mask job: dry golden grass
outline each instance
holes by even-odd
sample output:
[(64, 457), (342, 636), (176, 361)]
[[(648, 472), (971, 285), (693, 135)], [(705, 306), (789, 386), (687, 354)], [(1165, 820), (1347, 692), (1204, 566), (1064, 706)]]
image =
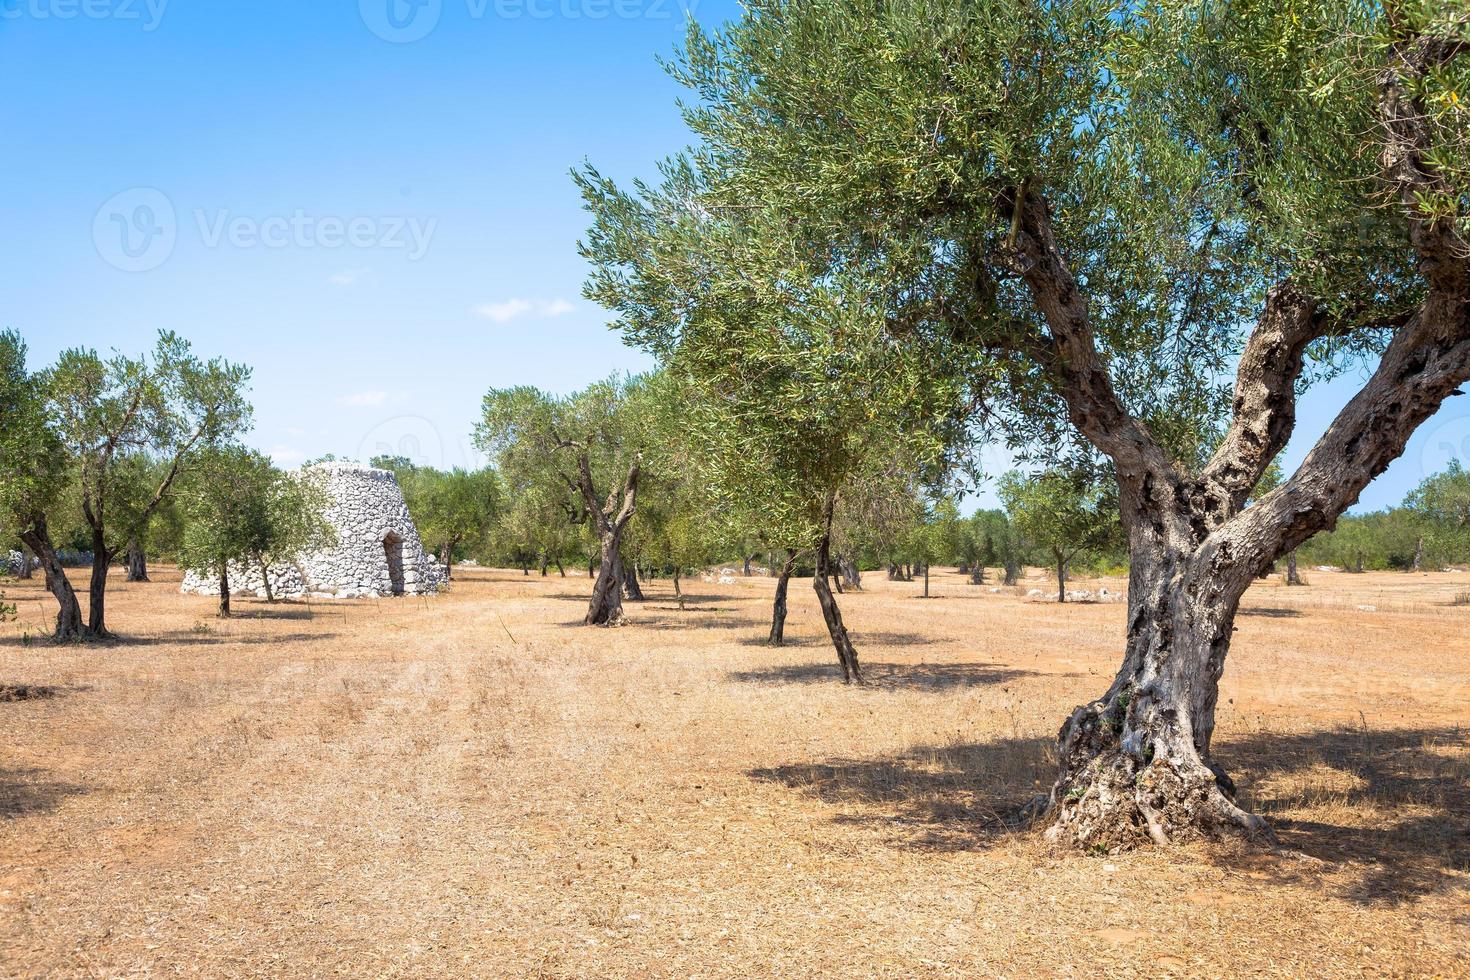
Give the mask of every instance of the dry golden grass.
[(1314, 573), (1303, 590), (1263, 582), (1248, 597), (1222, 694), (1218, 750), (1252, 806), (1270, 815), (1284, 844), (1277, 853), (1210, 846), (1106, 856), (1055, 854), (1013, 823), (1017, 808), (1049, 781), (1050, 736), (1073, 705), (1103, 689), (1118, 659), (1123, 607), (1039, 604), (937, 574), (934, 600), (914, 599), (918, 584), (880, 581), (841, 601), (875, 685), (863, 691), (840, 686), (809, 587), (793, 588), (792, 647), (762, 647), (770, 580), (693, 585), (682, 612), (661, 581), (621, 631), (580, 628), (586, 580), (462, 570), (452, 593), (436, 598), (274, 605), (240, 599), (234, 621), (216, 621), (211, 600), (177, 594), (177, 574), (164, 569), (152, 585), (116, 585), (108, 614), (129, 640), (95, 649), (37, 643), (51, 612), (38, 583), (7, 583), (21, 619), (0, 628), (0, 683), (46, 689), (0, 705), (0, 973), (13, 974), (712, 976), (1450, 975), (1464, 973), (1470, 946), (1470, 637), (1470, 608), (1453, 605), (1470, 576)]

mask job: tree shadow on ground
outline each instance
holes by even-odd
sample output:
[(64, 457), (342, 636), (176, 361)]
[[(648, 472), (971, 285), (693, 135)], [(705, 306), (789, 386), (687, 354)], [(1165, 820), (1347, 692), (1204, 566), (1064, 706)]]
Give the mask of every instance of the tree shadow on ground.
[[(753, 599), (759, 596), (743, 596), (720, 594), (700, 594), (686, 591), (684, 600), (691, 610), (696, 604), (711, 603), (719, 603)], [(678, 600), (671, 592), (665, 593), (661, 590), (655, 590), (645, 584), (643, 588), (646, 596), (645, 600), (625, 600), (625, 605), (634, 607), (654, 603), (666, 603), (677, 609)], [(591, 591), (575, 593), (560, 592), (547, 594), (545, 598), (563, 601), (573, 601), (585, 604), (591, 600)]]
[(235, 612), (234, 619), (286, 620), (312, 620), (317, 617), (318, 611), (310, 607), (302, 605), (266, 604), (259, 605), (247, 604)]
[(919, 747), (896, 756), (874, 759), (836, 759), (820, 764), (802, 764), (751, 770), (751, 778), (792, 788), (841, 809), (834, 822), (885, 828), (895, 833), (897, 845), (918, 850), (960, 851), (984, 848), (1025, 827), (1020, 811), (1043, 787), (1036, 781), (1051, 770), (1052, 740), (1037, 738)]
[(1227, 743), (1215, 753), (1241, 786), (1243, 803), (1269, 819), (1282, 845), (1338, 865), (1348, 865), (1361, 872), (1341, 896), (1363, 904), (1395, 904), (1464, 881), (1454, 875), (1470, 871), (1470, 732), (1458, 728), (1381, 730), (1360, 728), (1277, 735), (1266, 733)]
[[(1464, 873), (1470, 872), (1470, 733), (1459, 729), (1418, 729), (1378, 731), (1338, 729), (1295, 734), (1260, 733), (1219, 745), (1215, 756), (1242, 786), (1242, 804), (1268, 818), (1282, 847), (1326, 862), (1325, 867), (1266, 851), (1222, 851), (1218, 860), (1229, 867), (1264, 870), (1275, 881), (1319, 888), (1322, 870), (1335, 874), (1331, 886), (1339, 897), (1363, 905), (1395, 904), (1440, 890), (1466, 887)], [(1050, 785), (1056, 769), (1053, 740), (1025, 738), (919, 747), (894, 756), (763, 768), (750, 771), (752, 779), (788, 786), (840, 809), (833, 822), (883, 828), (896, 833), (895, 846), (931, 850), (983, 849), (1026, 827), (1021, 810)]]
[(69, 694), (89, 691), (90, 687), (78, 685), (66, 686), (57, 685), (7, 684), (0, 683), (0, 703), (12, 703), (32, 701), (52, 700)]
[(1278, 618), (1294, 618), (1302, 616), (1302, 612), (1298, 609), (1277, 607), (1243, 607), (1238, 610), (1238, 615), (1243, 616)]
[(68, 796), (77, 795), (88, 791), (82, 787), (45, 778), (50, 775), (49, 771), (36, 768), (0, 768), (0, 820), (9, 820), (52, 811)]
[(773, 649), (794, 648), (801, 648), (815, 646), (822, 646), (831, 647), (831, 640), (824, 635), (820, 637), (802, 637), (786, 635), (780, 645), (773, 646), (769, 643), (768, 633), (757, 636), (753, 636), (739, 640), (739, 646), (762, 647)]
[(859, 648), (859, 656), (863, 646), (893, 646), (900, 647), (936, 645), (955, 641), (948, 638), (927, 636), (915, 633), (907, 633), (860, 630), (851, 630), (850, 637)]
[[(1004, 668), (989, 664), (971, 663), (902, 664), (878, 662), (859, 662), (868, 688), (927, 691), (939, 693), (959, 688), (1001, 684), (1023, 677), (1036, 675), (1032, 671)], [(736, 682), (779, 684), (840, 683), (842, 678), (840, 667), (835, 663), (786, 665), (758, 670), (732, 672), (727, 676)]]
[[(253, 646), (325, 641), (334, 640), (339, 635), (333, 632), (311, 633), (300, 632), (262, 635), (240, 635), (227, 632), (215, 632), (212, 627), (209, 632), (173, 631), (149, 637), (126, 637), (110, 642), (121, 647), (136, 646), (175, 645), (188, 646), (239, 645)], [(220, 626), (219, 630), (228, 630), (229, 626)]]
[(730, 616), (705, 616), (692, 620), (659, 620), (635, 621), (636, 626), (659, 631), (692, 629), (726, 630), (747, 629), (767, 624), (763, 620), (746, 617)]

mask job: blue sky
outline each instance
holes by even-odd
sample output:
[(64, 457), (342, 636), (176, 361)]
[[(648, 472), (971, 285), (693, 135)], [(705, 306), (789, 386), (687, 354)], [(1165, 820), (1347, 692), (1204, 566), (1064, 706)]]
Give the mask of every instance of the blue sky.
[[(682, 93), (655, 62), (681, 40), (688, 15), (713, 24), (738, 14), (727, 0), (0, 0), (0, 147), (11, 191), (0, 204), (0, 322), (23, 332), (37, 367), (73, 344), (142, 352), (160, 329), (177, 330), (200, 350), (252, 365), (256, 426), (248, 439), (286, 466), (330, 452), (358, 459), (391, 450), (439, 467), (477, 462), (469, 437), (486, 388), (524, 383), (567, 392), (616, 370), (640, 370), (649, 362), (606, 329), (604, 313), (579, 298), (585, 268), (574, 247), (586, 221), (567, 171), (585, 158), (616, 179), (651, 173), (653, 161), (687, 142), (674, 102)], [(1383, 507), (1470, 444), (1470, 399), (1456, 399), (1417, 436), (1406, 455), (1365, 493), (1362, 507)], [(1350, 378), (1309, 397), (1289, 457), (1298, 459), (1352, 389)]]

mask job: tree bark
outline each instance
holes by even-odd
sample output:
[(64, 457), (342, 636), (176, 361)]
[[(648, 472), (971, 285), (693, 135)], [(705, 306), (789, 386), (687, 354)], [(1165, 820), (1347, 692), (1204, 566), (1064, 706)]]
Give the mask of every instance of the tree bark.
[(864, 684), (857, 653), (851, 641), (828, 582), (830, 575), (830, 549), (831, 529), (835, 504), (835, 494), (829, 494), (825, 508), (824, 529), (816, 551), (816, 566), (813, 582), (828, 630), (843, 671), (844, 683)]
[(613, 626), (620, 625), (625, 621), (623, 609), (623, 563), (621, 553), (621, 541), (624, 530), (636, 511), (641, 465), (637, 461), (631, 466), (621, 488), (614, 489), (605, 501), (598, 500), (592, 481), (590, 462), (586, 452), (578, 452), (578, 478), (573, 484), (581, 494), (586, 512), (593, 518), (600, 537), (600, 562), (588, 610), (584, 622), (589, 625)]
[[(1266, 822), (1235, 805), (1233, 783), (1209, 757), (1219, 689), (1240, 600), (1260, 570), (1336, 522), (1370, 481), (1401, 455), (1412, 433), (1470, 378), (1470, 253), (1452, 221), (1424, 208), (1425, 200), (1462, 194), (1433, 169), (1428, 113), (1414, 92), (1427, 74), (1470, 47), (1448, 38), (1398, 37), (1388, 46), (1379, 102), (1382, 171), (1399, 198), (1424, 289), (1414, 309), (1347, 322), (1286, 281), (1274, 287), (1238, 361), (1232, 423), (1211, 460), (1198, 474), (1183, 473), (1117, 395), (1090, 326), (1090, 299), (1067, 265), (1052, 231), (1050, 209), (1042, 193), (1015, 192), (1005, 204), (1019, 233), (1013, 268), (1028, 288), (1048, 329), (1034, 338), (1037, 360), (1053, 375), (1077, 430), (1113, 461), (1131, 560), (1124, 661), (1107, 693), (1075, 710), (1058, 735), (1059, 776), (1049, 796), (1050, 837), (1090, 849), (1125, 846), (1143, 839), (1165, 844), (1190, 838), (1271, 834)], [(1336, 416), (1291, 477), (1246, 508), (1245, 502), (1293, 430), (1304, 353), (1315, 339), (1355, 329), (1383, 329), (1391, 336), (1370, 378)]]
[(972, 567), (970, 571), (970, 578), (971, 584), (978, 585), (983, 585), (985, 582), (985, 568), (983, 564), (977, 562)]
[(672, 581), (674, 592), (676, 598), (682, 599), (683, 595), (681, 585), (682, 568), (676, 564), (673, 571)]
[(923, 598), (930, 598), (930, 565), (926, 561), (923, 566)]
[(788, 595), (789, 583), (795, 569), (798, 553), (795, 549), (787, 549), (787, 558), (781, 568), (776, 586), (773, 604), (772, 620), (767, 642), (773, 646), (782, 646), (784, 642), (784, 625), (788, 610)]
[(1288, 586), (1300, 586), (1304, 584), (1299, 576), (1296, 551), (1293, 551), (1287, 555), (1287, 569), (1285, 583)]
[(145, 553), (137, 538), (130, 538), (126, 548), (127, 582), (149, 582)]
[(562, 562), (559, 558), (554, 560), (555, 567), (558, 569), (559, 577), (566, 578), (566, 572)]
[(115, 553), (107, 549), (104, 536), (100, 528), (94, 528), (92, 536), (93, 556), (89, 586), (89, 603), (87, 636), (96, 639), (107, 639), (112, 637), (105, 624), (105, 610), (106, 586), (111, 563)]
[(640, 602), (645, 601), (645, 596), (641, 587), (636, 562), (623, 561), (623, 583), (624, 595), (628, 601)]
[(58, 612), (52, 638), (59, 642), (68, 642), (83, 639), (85, 635), (79, 603), (75, 592), (57, 556), (45, 518), (35, 518), (21, 534), (21, 539), (39, 561), (44, 574), (46, 586), (58, 603)]
[(1423, 556), (1424, 540), (1422, 535), (1416, 538), (1415, 550), (1411, 561), (1410, 572), (1417, 572), (1421, 570)]
[(273, 604), (275, 601), (269, 570), (268, 564), (263, 556), (257, 554), (256, 559), (261, 572), (263, 585), (267, 602)]
[(218, 618), (231, 618), (231, 584), (229, 579), (227, 562), (221, 559), (219, 574), (219, 599)]
[(847, 589), (853, 591), (860, 591), (862, 587), (862, 580), (861, 571), (856, 560), (849, 556), (844, 556), (839, 563), (843, 582)]
[(743, 577), (749, 577), (752, 575), (752, 561), (754, 556), (748, 555), (743, 556)]
[(1067, 559), (1060, 550), (1053, 548), (1053, 554), (1058, 583), (1058, 603), (1066, 603), (1066, 571)]
[(34, 566), (37, 560), (33, 551), (28, 545), (23, 544), (21, 550), (22, 559), (20, 568), (18, 571), (18, 578), (24, 580), (29, 580), (33, 578)]
[(620, 553), (620, 535), (604, 534), (601, 544), (602, 559), (599, 565), (585, 622), (590, 625), (616, 626), (624, 623), (623, 604), (623, 566)]

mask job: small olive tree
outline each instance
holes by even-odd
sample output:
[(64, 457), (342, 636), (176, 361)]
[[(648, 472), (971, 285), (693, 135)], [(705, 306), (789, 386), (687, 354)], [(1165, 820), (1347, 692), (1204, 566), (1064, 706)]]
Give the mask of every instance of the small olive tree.
[(26, 371), (26, 344), (15, 331), (0, 332), (0, 521), (16, 530), (21, 541), (38, 560), (44, 572), (46, 586), (59, 605), (53, 636), (59, 640), (78, 639), (84, 631), (78, 598), (58, 558), (50, 525), (51, 515), (58, 508), (69, 473), (68, 458), (47, 404), (45, 379)]
[(151, 356), (134, 358), (118, 355), (105, 360), (92, 350), (80, 348), (64, 351), (45, 377), (51, 415), (76, 475), (80, 506), (89, 531), (93, 556), (87, 625), (75, 635), (98, 639), (110, 637), (105, 618), (106, 585), (111, 562), (125, 546), (137, 540), (180, 478), (206, 449), (223, 445), (248, 427), (251, 411), (244, 394), (251, 370), (221, 359), (203, 360), (193, 353), (187, 340), (163, 331)]
[(184, 527), (180, 548), (181, 563), (194, 571), (214, 574), (219, 580), (221, 618), (230, 616), (230, 568), (253, 564), (261, 575), (268, 602), (275, 602), (270, 568), (297, 561), (303, 555), (330, 547), (336, 542), (335, 530), (325, 515), (330, 499), (321, 480), (309, 471), (281, 472), (263, 454), (236, 446), (207, 448), (195, 461), (185, 481), (181, 497)]
[(1067, 566), (1078, 554), (1107, 547), (1120, 539), (1121, 531), (1117, 510), (1094, 475), (1082, 468), (1051, 469), (1029, 477), (1013, 470), (1002, 476), (998, 490), (1011, 522), (1034, 545), (1045, 549), (1052, 559), (1058, 582), (1058, 602), (1066, 602)]

